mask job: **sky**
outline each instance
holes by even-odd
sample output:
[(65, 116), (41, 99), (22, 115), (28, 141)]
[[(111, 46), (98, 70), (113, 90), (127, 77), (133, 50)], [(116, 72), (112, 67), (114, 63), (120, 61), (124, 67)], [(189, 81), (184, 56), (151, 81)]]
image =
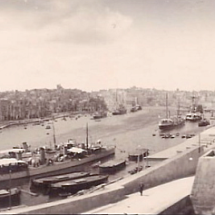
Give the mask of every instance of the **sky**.
[(215, 90), (215, 4), (215, 0), (79, 0), (0, 0), (0, 91), (13, 90), (22, 90), (40, 88), (54, 89), (59, 84), (65, 88), (75, 88), (87, 91), (96, 91), (102, 89), (139, 87), (169, 90)]

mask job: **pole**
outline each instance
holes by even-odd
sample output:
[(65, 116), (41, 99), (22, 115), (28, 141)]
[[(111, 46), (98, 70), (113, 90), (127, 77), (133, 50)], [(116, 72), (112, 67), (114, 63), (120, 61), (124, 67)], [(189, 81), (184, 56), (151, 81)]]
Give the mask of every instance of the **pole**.
[(86, 125), (86, 146), (88, 152), (88, 122)]
[[(148, 152), (146, 151), (145, 161), (146, 163), (145, 168), (149, 167), (148, 166), (148, 162), (147, 155), (148, 157)], [(147, 150), (147, 149), (146, 148), (146, 150)]]
[(55, 131), (54, 120), (54, 118), (52, 122), (53, 132), (53, 137), (54, 149), (56, 148), (56, 140)]
[(138, 166), (137, 169), (138, 167), (137, 172), (141, 171), (140, 170), (140, 148), (139, 144), (137, 148), (138, 150)]
[(200, 152), (201, 140), (200, 133), (199, 134), (199, 154)]
[(169, 113), (168, 112), (168, 94), (166, 92), (166, 118), (170, 118), (168, 116)]
[(11, 209), (11, 165), (9, 165), (9, 209)]

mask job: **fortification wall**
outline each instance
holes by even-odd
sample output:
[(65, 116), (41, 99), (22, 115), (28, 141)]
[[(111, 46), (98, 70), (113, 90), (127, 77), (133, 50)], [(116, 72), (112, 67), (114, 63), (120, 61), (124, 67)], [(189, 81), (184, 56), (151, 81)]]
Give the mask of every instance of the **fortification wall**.
[(196, 169), (199, 157), (202, 156), (203, 152), (203, 147), (199, 147), (201, 148), (195, 146), (195, 147), (188, 149), (184, 152), (179, 153), (178, 155), (172, 158), (166, 160), (157, 165), (146, 170), (142, 172), (138, 173), (138, 177), (135, 176), (137, 175), (133, 175), (119, 183), (126, 188), (124, 190), (126, 195), (138, 191), (140, 182), (145, 184), (145, 188), (149, 188), (152, 187), (177, 179), (190, 176), (195, 174)]
[[(102, 189), (104, 190), (93, 193), (54, 202), (26, 208), (24, 208), (17, 213), (24, 214), (37, 214), (42, 213), (49, 214), (53, 213), (62, 214), (69, 214), (80, 213), (91, 210), (97, 207), (99, 207), (116, 202), (126, 197), (125, 195), (133, 193), (138, 191), (138, 186), (140, 182), (144, 182), (146, 187), (147, 188), (156, 186), (176, 179), (189, 176), (195, 174), (196, 168), (198, 161), (199, 156), (203, 155), (203, 148), (195, 147), (191, 148), (186, 151), (180, 153), (176, 156), (172, 158), (168, 159), (157, 165), (149, 168), (136, 174), (132, 175)], [(109, 186), (112, 188), (110, 190)]]
[(199, 160), (199, 161), (194, 182), (191, 195), (191, 198), (196, 215), (197, 214), (205, 215), (212, 214), (215, 206), (215, 155), (214, 150), (210, 150), (210, 151), (204, 154)]

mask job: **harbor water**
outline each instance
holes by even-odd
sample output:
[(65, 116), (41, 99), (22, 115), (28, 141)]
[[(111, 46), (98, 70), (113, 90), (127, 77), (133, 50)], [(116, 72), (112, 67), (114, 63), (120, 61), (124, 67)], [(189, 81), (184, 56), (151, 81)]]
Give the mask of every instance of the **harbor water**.
[[(21, 146), (23, 142), (27, 142), (31, 147), (32, 149), (43, 146), (53, 147), (53, 140), (54, 136), (52, 127), (54, 126), (56, 142), (60, 144), (66, 142), (70, 139), (73, 139), (80, 143), (86, 143), (86, 124), (88, 124), (89, 132), (89, 143), (96, 142), (97, 140), (101, 140), (102, 144), (108, 146), (112, 145), (116, 147), (115, 159), (128, 158), (129, 153), (138, 148), (148, 148), (150, 155), (176, 145), (181, 143), (186, 140), (180, 137), (185, 134), (197, 134), (206, 128), (204, 127), (198, 127), (198, 123), (186, 122), (184, 126), (167, 132), (173, 134), (180, 134), (174, 138), (165, 139), (160, 136), (161, 131), (158, 128), (158, 116), (163, 114), (164, 110), (160, 109), (155, 109), (145, 108), (139, 112), (124, 114), (126, 115), (112, 116), (98, 120), (92, 120), (90, 115), (84, 115), (74, 118), (66, 117), (68, 118), (59, 118), (53, 122), (47, 121), (43, 124), (38, 125), (32, 124), (16, 126), (10, 127), (1, 131), (0, 136), (1, 140), (0, 145), (0, 150), (8, 149), (17, 146)], [(51, 201), (56, 200), (40, 193), (39, 196), (34, 196), (29, 193), (30, 187), (29, 181), (28, 181), (20, 187), (22, 189), (21, 198), (21, 205), (34, 205)], [(128, 171), (138, 165), (134, 162), (129, 162), (128, 167), (113, 175), (109, 176), (109, 180), (113, 180), (122, 177), (128, 177), (129, 175)], [(48, 124), (52, 129), (46, 129)], [(97, 169), (91, 169), (95, 173)], [(152, 162), (148, 165), (154, 165)]]

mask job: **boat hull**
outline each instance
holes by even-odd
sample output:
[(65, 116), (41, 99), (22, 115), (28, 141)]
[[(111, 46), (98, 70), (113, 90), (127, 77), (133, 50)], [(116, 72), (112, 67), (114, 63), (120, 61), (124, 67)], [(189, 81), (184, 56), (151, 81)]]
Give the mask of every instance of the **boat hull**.
[(99, 172), (102, 174), (106, 173), (108, 174), (112, 174), (116, 173), (116, 172), (121, 170), (126, 167), (126, 160), (124, 160), (115, 164), (109, 165), (100, 165), (99, 168)]
[(76, 172), (72, 173), (63, 175), (59, 175), (50, 177), (47, 177), (35, 179), (32, 180), (32, 185), (35, 187), (44, 188), (48, 188), (52, 183), (56, 183), (68, 180), (76, 179), (84, 177), (89, 176), (90, 173), (86, 172)]
[(108, 175), (94, 175), (92, 176), (86, 177), (82, 179), (78, 180), (74, 180), (66, 181), (62, 183), (52, 184), (49, 191), (49, 195), (55, 195), (61, 193), (69, 193), (74, 194), (81, 190), (89, 189), (90, 188), (101, 184), (107, 182), (108, 178)]
[(159, 129), (162, 130), (169, 130), (179, 127), (184, 126), (185, 122), (185, 120), (179, 123), (169, 124), (163, 124), (165, 125), (159, 124)]
[(5, 207), (19, 205), (20, 203), (20, 197), (21, 191), (17, 188), (12, 188), (11, 191), (10, 195), (9, 193), (5, 195), (0, 195), (0, 207)]

